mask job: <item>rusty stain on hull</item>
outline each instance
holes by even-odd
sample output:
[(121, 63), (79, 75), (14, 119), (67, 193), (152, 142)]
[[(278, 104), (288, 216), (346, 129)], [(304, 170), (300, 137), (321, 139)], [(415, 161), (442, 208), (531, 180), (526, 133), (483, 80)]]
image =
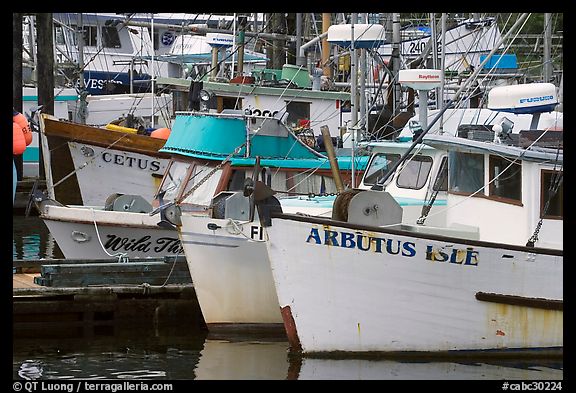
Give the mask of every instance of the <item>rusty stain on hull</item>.
[(289, 343), (290, 343), (290, 347), (292, 351), (301, 351), (302, 349), (298, 336), (295, 323), (292, 315), (290, 306), (281, 307), (281, 314), (283, 319), (284, 325)]

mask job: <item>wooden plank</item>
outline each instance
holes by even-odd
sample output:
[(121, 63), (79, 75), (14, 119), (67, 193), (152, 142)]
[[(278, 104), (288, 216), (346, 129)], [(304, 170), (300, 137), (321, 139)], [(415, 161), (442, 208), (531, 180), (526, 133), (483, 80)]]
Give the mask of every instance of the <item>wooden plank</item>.
[(36, 284), (46, 286), (71, 287), (81, 287), (93, 285), (139, 285), (145, 283), (152, 285), (160, 285), (167, 281), (183, 283), (192, 282), (189, 273), (179, 272), (162, 272), (154, 274), (148, 274), (140, 272), (105, 272), (93, 274), (86, 274), (79, 272), (60, 275), (49, 275), (34, 278)]
[[(107, 264), (117, 263), (148, 262), (164, 262), (171, 265), (175, 261), (173, 256), (161, 258), (132, 258), (127, 262), (122, 262), (117, 258), (95, 259), (17, 259), (13, 260), (13, 268), (31, 268), (35, 267), (39, 268), (44, 265), (71, 264), (86, 264), (109, 263)], [(184, 256), (178, 256), (177, 261), (177, 265), (186, 264), (186, 260)]]
[(170, 154), (157, 152), (163, 147), (165, 140), (144, 135), (134, 134), (70, 122), (62, 120), (57, 120), (46, 117), (44, 119), (44, 132), (49, 137), (65, 138), (66, 140), (97, 145), (103, 147), (108, 147), (114, 143), (113, 149), (150, 155), (155, 157), (170, 158)]
[(30, 274), (23, 273), (19, 274), (13, 274), (13, 288), (36, 288), (39, 286), (33, 282), (35, 277), (39, 277), (39, 274)]
[(83, 274), (116, 273), (138, 272), (147, 273), (169, 271), (170, 266), (162, 261), (163, 262), (138, 262), (116, 263), (103, 263), (81, 264), (65, 264), (43, 265), (41, 267), (41, 275), (50, 274), (81, 273)]
[(120, 294), (125, 295), (138, 294), (157, 295), (174, 294), (180, 297), (196, 297), (194, 287), (190, 282), (185, 284), (174, 284), (163, 286), (157, 286), (143, 285), (137, 286), (133, 285), (123, 286), (105, 286), (83, 287), (67, 287), (58, 288), (37, 286), (32, 288), (13, 288), (13, 301), (23, 297), (40, 297), (80, 295), (99, 296), (113, 294)]

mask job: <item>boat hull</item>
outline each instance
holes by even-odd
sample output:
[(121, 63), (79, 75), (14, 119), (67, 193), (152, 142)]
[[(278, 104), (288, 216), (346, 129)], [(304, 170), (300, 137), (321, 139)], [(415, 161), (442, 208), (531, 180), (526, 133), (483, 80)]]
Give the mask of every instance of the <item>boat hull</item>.
[(326, 220), (281, 216), (272, 219), (272, 225), (266, 228), (268, 237), (267, 246), (274, 280), (291, 348), (304, 353), (333, 352), (436, 352), (563, 348), (563, 260), (562, 251), (553, 250), (546, 253), (532, 252), (521, 247), (497, 247), (490, 243), (418, 233), (364, 227)]
[(161, 258), (165, 256), (183, 255), (177, 231), (173, 229), (168, 229), (158, 226), (159, 217), (143, 213), (108, 211), (86, 207), (73, 207), (47, 206), (42, 213), (41, 217), (60, 248), (65, 258), (70, 259), (101, 259), (124, 256), (131, 258)]
[[(155, 156), (101, 147), (84, 143), (68, 142), (71, 155), (75, 168), (83, 168), (76, 172), (77, 179), (84, 205), (103, 206), (109, 196), (116, 193), (141, 195), (146, 201), (151, 201), (159, 187), (163, 175), (169, 162), (169, 158), (162, 158)], [(99, 179), (106, 179), (106, 181), (99, 181)]]
[[(262, 228), (254, 223), (235, 223), (227, 219), (219, 219), (183, 214), (179, 234), (187, 260), (195, 290), (204, 318), (209, 330), (273, 329), (283, 331), (284, 328), (264, 242)], [(212, 230), (208, 228), (208, 223), (212, 227), (217, 229)]]

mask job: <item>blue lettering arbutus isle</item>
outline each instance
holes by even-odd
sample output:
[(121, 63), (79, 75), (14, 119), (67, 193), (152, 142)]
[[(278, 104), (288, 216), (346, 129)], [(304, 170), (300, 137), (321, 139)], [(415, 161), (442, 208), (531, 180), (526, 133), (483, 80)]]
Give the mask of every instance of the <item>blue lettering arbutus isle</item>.
[[(305, 242), (312, 244), (339, 247), (392, 255), (398, 255), (411, 258), (417, 255), (416, 243), (409, 241), (404, 241), (399, 239), (387, 238), (389, 239), (363, 234), (360, 232), (351, 232), (337, 231), (325, 229), (312, 228)], [(463, 265), (478, 266), (479, 257), (479, 252), (470, 247), (463, 249), (455, 248), (451, 246), (437, 247), (427, 244), (425, 252), (425, 260), (433, 262), (444, 262)]]

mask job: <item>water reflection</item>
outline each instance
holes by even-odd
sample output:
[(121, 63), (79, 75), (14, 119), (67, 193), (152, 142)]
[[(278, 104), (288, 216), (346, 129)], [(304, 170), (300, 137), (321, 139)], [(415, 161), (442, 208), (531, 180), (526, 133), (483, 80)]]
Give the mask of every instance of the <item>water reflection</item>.
[(28, 217), (17, 215), (13, 215), (13, 259), (59, 259), (64, 257), (53, 237), (44, 223), (38, 216), (32, 216)]
[(13, 377), (20, 380), (53, 379), (65, 380), (69, 379), (192, 380), (284, 380), (288, 379), (309, 380), (546, 380), (563, 380), (563, 359), (512, 359), (496, 361), (470, 361), (456, 360), (429, 361), (407, 360), (327, 359), (304, 358), (289, 354), (287, 341), (283, 339), (247, 335), (228, 339), (221, 336), (212, 339), (206, 331), (182, 328), (164, 331), (162, 335), (152, 331), (138, 332), (119, 332), (113, 337), (99, 337), (67, 339), (16, 339), (14, 343), (13, 364)]
[(160, 336), (158, 331), (126, 329), (116, 330), (115, 336), (87, 337), (64, 339), (42, 338), (40, 334), (35, 338), (14, 338), (13, 351), (13, 379), (35, 380), (40, 379), (53, 379), (64, 380), (75, 379), (98, 380), (108, 379), (121, 380), (154, 380), (195, 379), (194, 368), (204, 344), (206, 332), (193, 328), (182, 327), (162, 330)]
[(562, 362), (525, 360), (505, 361), (495, 361), (490, 363), (480, 362), (422, 361), (363, 360), (346, 359), (342, 360), (320, 359), (303, 359), (298, 378), (302, 380), (317, 379), (344, 380), (348, 379), (359, 380), (561, 380), (563, 377)]
[(203, 380), (261, 380), (265, 379), (272, 380), (278, 380), (287, 379), (290, 364), (288, 356), (288, 341), (264, 341), (260, 339), (247, 338), (243, 341), (231, 341), (219, 339), (206, 339), (195, 370), (196, 379)]

